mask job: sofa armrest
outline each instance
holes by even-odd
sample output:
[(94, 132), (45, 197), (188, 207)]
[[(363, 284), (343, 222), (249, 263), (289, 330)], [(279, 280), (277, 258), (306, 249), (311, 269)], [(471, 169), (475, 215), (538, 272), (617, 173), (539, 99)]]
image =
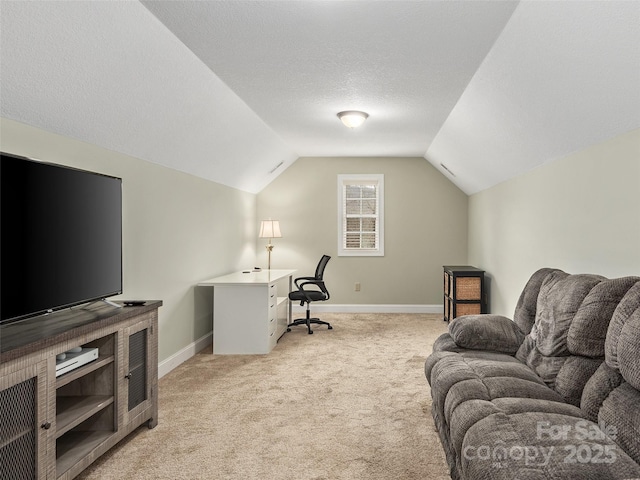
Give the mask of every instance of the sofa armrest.
[(449, 333), (456, 344), (461, 347), (469, 349), (484, 350), (515, 354), (524, 340), (525, 335), (512, 320), (504, 316), (487, 314), (468, 315), (455, 318), (449, 325)]

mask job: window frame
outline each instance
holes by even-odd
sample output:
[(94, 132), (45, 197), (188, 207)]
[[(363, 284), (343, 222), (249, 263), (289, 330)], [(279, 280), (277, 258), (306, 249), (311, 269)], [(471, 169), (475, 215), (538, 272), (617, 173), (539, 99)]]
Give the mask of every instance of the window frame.
[[(338, 256), (384, 256), (384, 174), (338, 174), (337, 182), (338, 198)], [(372, 216), (366, 215), (356, 215), (347, 217), (346, 208), (346, 204), (345, 185), (349, 185), (349, 181), (356, 185), (377, 185), (377, 213)], [(373, 218), (377, 219), (377, 246), (374, 248), (346, 248), (346, 218)]]

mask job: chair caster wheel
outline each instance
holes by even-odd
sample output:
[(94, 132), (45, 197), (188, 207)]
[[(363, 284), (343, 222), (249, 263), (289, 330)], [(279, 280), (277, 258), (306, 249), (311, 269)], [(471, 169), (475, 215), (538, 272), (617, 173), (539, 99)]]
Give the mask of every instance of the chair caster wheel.
[(309, 331), (308, 333), (309, 335), (315, 333), (313, 331)]
[(291, 332), (291, 328), (287, 328), (286, 332), (287, 330), (287, 332)]
[(328, 327), (329, 330), (333, 329), (333, 328), (330, 324)]

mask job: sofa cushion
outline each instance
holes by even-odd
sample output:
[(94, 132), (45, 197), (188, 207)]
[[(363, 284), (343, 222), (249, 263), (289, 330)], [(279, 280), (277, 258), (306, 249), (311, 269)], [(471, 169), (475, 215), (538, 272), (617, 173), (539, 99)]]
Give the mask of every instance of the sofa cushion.
[(499, 413), (487, 416), (469, 428), (464, 438), (461, 450), (460, 469), (464, 478), (489, 480), (494, 479), (531, 479), (596, 480), (640, 478), (640, 466), (621, 450), (596, 424), (572, 415), (536, 411), (517, 414)]
[(637, 463), (640, 463), (640, 443), (638, 439), (640, 435), (640, 392), (625, 382), (611, 392), (604, 401), (598, 416), (599, 423), (609, 430), (612, 437)]
[(565, 356), (570, 354), (567, 344), (568, 331), (575, 316), (583, 301), (594, 286), (601, 282), (605, 278), (595, 275), (572, 275), (562, 272), (554, 272), (544, 280), (538, 299), (536, 319), (536, 347), (544, 357), (558, 357)]
[(569, 328), (567, 339), (567, 347), (571, 354), (595, 358), (605, 357), (605, 340), (610, 322), (617, 307), (628, 292), (638, 281), (638, 277), (624, 277), (620, 278), (603, 280), (593, 287), (582, 301)]
[[(507, 398), (517, 400), (521, 398), (546, 401), (556, 404), (562, 403), (562, 397), (546, 386), (542, 380), (525, 365), (519, 362), (513, 357), (505, 354), (468, 350), (459, 353), (438, 351), (431, 355), (425, 364), (425, 373), (431, 386), (432, 402), (432, 413), (451, 471), (452, 478), (456, 479), (459, 468), (459, 456), (454, 450), (451, 435), (456, 435), (456, 442), (460, 443), (460, 438), (464, 437), (464, 425), (457, 426), (455, 417), (468, 409), (467, 404), (476, 400), (490, 403)], [(477, 358), (471, 354), (489, 354), (498, 359)], [(459, 407), (464, 409), (458, 414)], [(475, 419), (478, 412), (471, 419)]]
[[(562, 395), (566, 402), (579, 406), (584, 386), (603, 360), (605, 352), (605, 337), (612, 319), (624, 300), (635, 287), (639, 279), (635, 276), (609, 280), (598, 275), (570, 275), (560, 271), (554, 271), (547, 275), (541, 285), (537, 304), (536, 321), (530, 333), (516, 354), (516, 358), (526, 363), (552, 388)], [(615, 345), (616, 355), (619, 345)]]
[(432, 349), (433, 352), (445, 351), (456, 352), (462, 350), (462, 347), (459, 347), (453, 340), (451, 336), (448, 332), (445, 332), (435, 339)]
[(447, 332), (438, 337), (435, 341), (433, 347), (433, 353), (435, 354), (445, 352), (456, 353), (466, 358), (476, 358), (490, 360), (512, 362), (519, 362), (516, 358), (509, 354), (488, 350), (480, 350), (468, 349), (457, 345), (449, 333)]
[(585, 417), (594, 422), (598, 422), (598, 414), (604, 401), (612, 391), (623, 383), (624, 379), (620, 373), (612, 369), (606, 363), (602, 363), (600, 366), (587, 382), (583, 391), (581, 399), (580, 407)]
[(515, 310), (513, 319), (520, 329), (525, 335), (529, 334), (534, 324), (536, 314), (537, 300), (541, 286), (545, 278), (550, 274), (554, 272), (561, 272), (561, 270), (550, 268), (542, 268), (534, 273), (527, 282), (518, 300)]
[(640, 307), (626, 323), (622, 330), (618, 347), (618, 355), (620, 372), (626, 381), (630, 383), (635, 389), (640, 389)]
[(515, 358), (519, 361), (526, 364), (528, 358), (531, 353), (535, 348), (535, 338), (536, 334), (534, 325), (531, 331), (525, 338), (515, 355)]
[(472, 350), (461, 347), (456, 344), (449, 333), (444, 333), (435, 340), (433, 347), (433, 353), (425, 360), (425, 375), (427, 380), (431, 385), (431, 372), (434, 365), (444, 356), (455, 356), (456, 354), (463, 358), (473, 358), (499, 362), (520, 363), (517, 359), (510, 355), (503, 353), (492, 351), (476, 350)]
[(443, 358), (448, 356), (453, 357), (457, 355), (453, 352), (441, 351), (435, 351), (425, 360), (425, 377), (431, 386), (432, 380), (431, 381), (433, 367)]
[(462, 445), (467, 431), (476, 423), (484, 418), (497, 413), (507, 414), (508, 415), (533, 412), (562, 414), (578, 418), (582, 418), (580, 409), (570, 405), (560, 402), (536, 399), (510, 398), (502, 398), (491, 401), (473, 400), (466, 402), (456, 409), (451, 420), (451, 441), (458, 457), (463, 456)]
[(524, 339), (525, 335), (515, 323), (506, 317), (498, 315), (493, 315), (486, 314), (482, 315), (468, 315), (459, 317), (453, 320), (449, 326), (449, 334), (457, 346), (469, 349), (479, 349), (495, 351), (513, 354), (517, 352)]
[(445, 425), (449, 424), (452, 413), (462, 403), (471, 400), (482, 400), (491, 401), (497, 398), (507, 397), (518, 398), (536, 398), (562, 402), (562, 397), (548, 388), (540, 378), (525, 365), (515, 361), (511, 362), (480, 359), (464, 357), (459, 354), (439, 352), (437, 362), (431, 366), (430, 375), (430, 380), (433, 402), (433, 412)]
[(596, 359), (574, 355), (568, 357), (560, 369), (555, 380), (554, 389), (563, 397), (566, 402), (579, 407), (585, 385), (603, 362), (601, 359)]
[(569, 356), (554, 356), (548, 357), (542, 354), (535, 346), (535, 339), (534, 344), (526, 359), (526, 364), (551, 388), (555, 388), (555, 382), (558, 374), (564, 363), (568, 360)]
[(451, 419), (450, 436), (452, 446), (456, 453), (456, 457), (461, 457), (462, 453), (462, 447), (465, 435), (470, 428), (479, 421), (493, 414), (501, 413), (501, 410), (491, 401), (480, 399), (469, 400), (461, 404), (453, 413)]
[(605, 342), (605, 361), (588, 381), (582, 396), (581, 408), (592, 421), (596, 415), (598, 421), (608, 428), (613, 427), (613, 438), (635, 461), (640, 463), (640, 443), (638, 439), (640, 435), (640, 365), (640, 296), (640, 279), (633, 277), (634, 282), (620, 301), (612, 316)]
[(490, 401), (506, 397), (511, 398), (517, 398), (534, 399), (562, 403), (562, 398), (555, 392), (544, 385), (527, 379), (503, 376), (504, 377), (491, 377), (480, 379), (469, 379), (454, 384), (446, 397), (444, 407), (444, 419), (450, 425), (453, 413), (460, 405), (471, 400), (481, 400)]
[(626, 293), (615, 310), (609, 327), (605, 344), (605, 361), (613, 369), (621, 372), (625, 379), (637, 388), (640, 388), (640, 359), (637, 352), (640, 347), (640, 278)]

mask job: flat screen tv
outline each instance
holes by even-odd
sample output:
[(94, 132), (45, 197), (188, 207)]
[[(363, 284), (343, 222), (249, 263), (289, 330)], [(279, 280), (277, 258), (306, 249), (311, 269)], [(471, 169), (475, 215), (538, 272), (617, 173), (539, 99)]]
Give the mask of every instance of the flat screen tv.
[(29, 159), (0, 152), (0, 323), (6, 323), (105, 298), (122, 293), (122, 180), (118, 178)]

